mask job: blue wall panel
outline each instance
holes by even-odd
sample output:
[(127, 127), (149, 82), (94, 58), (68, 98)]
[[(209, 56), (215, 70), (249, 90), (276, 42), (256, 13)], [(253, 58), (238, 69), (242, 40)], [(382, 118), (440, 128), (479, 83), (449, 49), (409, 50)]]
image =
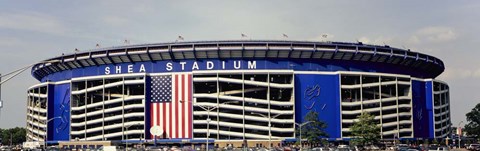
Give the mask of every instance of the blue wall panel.
[(425, 92), (426, 92), (425, 96), (426, 105), (426, 109), (428, 112), (427, 116), (429, 117), (427, 123), (428, 121), (429, 134), (429, 138), (433, 138), (435, 137), (434, 132), (435, 134), (434, 127), (434, 113), (433, 96), (433, 82), (431, 81), (427, 81), (425, 85)]
[(55, 118), (48, 123), (48, 141), (69, 140), (70, 130), (70, 83), (65, 84), (57, 85), (49, 85), (49, 92), (48, 115), (48, 119)]
[(304, 74), (295, 74), (295, 122), (299, 123), (304, 122), (304, 118), (306, 114), (310, 111), (315, 111), (319, 113), (319, 120), (326, 122), (327, 124), (326, 132), (329, 134), (329, 138), (335, 139), (341, 137), (340, 121), (340, 104), (339, 75), (326, 75)]
[(412, 80), (412, 95), (413, 113), (414, 135), (415, 138), (433, 138), (434, 136), (433, 114), (432, 93), (432, 82), (430, 81), (425, 82)]
[(145, 121), (144, 126), (145, 124), (145, 130), (144, 135), (146, 139), (151, 139), (153, 138), (150, 132), (151, 124), (151, 117), (152, 119), (150, 112), (151, 114), (151, 83), (151, 77), (147, 76), (146, 78), (145, 76)]
[[(55, 117), (54, 110), (51, 108), (55, 106), (55, 99), (53, 95), (55, 91), (54, 89), (54, 85), (50, 84), (48, 86), (47, 84), (48, 93), (47, 91), (48, 96), (47, 101), (47, 120), (52, 118)], [(50, 140), (52, 140), (52, 137), (55, 131), (54, 130), (52, 127), (54, 127), (53, 121), (52, 121), (48, 123), (47, 123), (48, 128), (47, 133), (47, 141)]]

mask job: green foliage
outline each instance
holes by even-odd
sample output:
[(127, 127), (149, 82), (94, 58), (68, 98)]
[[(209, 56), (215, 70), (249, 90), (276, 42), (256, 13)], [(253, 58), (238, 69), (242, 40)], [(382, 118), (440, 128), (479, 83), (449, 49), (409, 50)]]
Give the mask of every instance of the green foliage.
[(328, 140), (326, 139), (322, 139), (321, 145), (322, 144), (324, 146), (328, 146), (329, 144)]
[(15, 127), (17, 128), (5, 129), (0, 129), (0, 137), (2, 141), (1, 143), (4, 144), (8, 144), (8, 146), (11, 142), (12, 140), (12, 144), (21, 144), (26, 141), (26, 130), (25, 128)]
[(470, 140), (466, 140), (465, 144), (472, 144), (472, 141)]
[(298, 145), (297, 146), (301, 144), (300, 141), (296, 141), (294, 145)]
[(438, 144), (438, 141), (436, 137), (434, 140), (433, 138), (432, 144)]
[(424, 140), (423, 144), (425, 145), (423, 146), (429, 146), (429, 141), (428, 140)]
[(366, 112), (364, 112), (359, 116), (357, 117), (358, 121), (357, 121), (351, 126), (350, 130), (353, 136), (353, 141), (364, 145), (377, 143), (380, 138), (380, 127), (376, 125), (374, 118), (374, 116)]
[(466, 114), (467, 122), (468, 122), (465, 126), (465, 133), (466, 131), (468, 135), (473, 136), (479, 138), (480, 138), (480, 103), (478, 103), (470, 112)]
[(328, 137), (328, 135), (324, 130), (327, 126), (327, 124), (323, 122), (318, 119), (318, 112), (311, 110), (312, 111), (308, 112), (304, 119), (304, 121), (313, 121), (303, 126), (302, 127), (302, 138), (306, 138), (309, 143), (318, 143), (322, 141), (322, 138), (327, 137)]

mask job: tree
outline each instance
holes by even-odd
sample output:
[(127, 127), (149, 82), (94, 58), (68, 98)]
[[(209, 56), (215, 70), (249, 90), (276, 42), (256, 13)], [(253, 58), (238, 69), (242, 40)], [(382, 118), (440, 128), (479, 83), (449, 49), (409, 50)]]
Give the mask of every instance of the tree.
[(13, 143), (18, 144), (20, 144), (26, 141), (26, 129), (24, 128), (17, 127), (13, 128)]
[(374, 116), (366, 112), (363, 112), (362, 114), (357, 117), (358, 121), (354, 122), (350, 129), (351, 133), (353, 136), (353, 141), (357, 142), (357, 143), (365, 145), (366, 144), (372, 144), (378, 142), (378, 141), (380, 137), (380, 127), (376, 125), (376, 123), (374, 119)]
[(0, 138), (2, 141), (0, 143), (8, 145), (13, 144), (20, 144), (26, 141), (26, 132), (25, 128), (15, 127), (17, 128), (4, 129), (0, 129)]
[(473, 136), (479, 138), (480, 138), (480, 103), (478, 103), (470, 112), (466, 114), (467, 122), (468, 122), (465, 126), (465, 131), (466, 131), (468, 135)]
[(327, 124), (322, 121), (321, 122), (318, 118), (318, 112), (312, 110), (308, 112), (304, 119), (304, 121), (313, 121), (303, 126), (302, 127), (302, 138), (306, 138), (308, 143), (312, 144), (315, 143), (320, 143), (322, 142), (322, 138), (328, 137), (328, 135), (324, 130), (327, 126)]

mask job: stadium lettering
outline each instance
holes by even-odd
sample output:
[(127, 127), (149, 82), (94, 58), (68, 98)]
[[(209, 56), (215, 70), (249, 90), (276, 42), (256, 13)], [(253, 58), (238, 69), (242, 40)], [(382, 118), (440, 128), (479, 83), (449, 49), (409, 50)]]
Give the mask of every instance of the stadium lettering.
[(139, 73), (140, 72), (145, 72), (146, 70), (145, 71), (145, 66), (142, 64), (141, 64)]
[[(192, 68), (192, 70), (199, 70), (198, 63), (196, 62), (194, 62)], [(183, 70), (182, 69), (182, 71), (183, 71)]]
[[(122, 72), (122, 66), (115, 66), (115, 74), (121, 74)], [(127, 65), (127, 72), (129, 73), (133, 73), (134, 71), (134, 66), (132, 65)], [(145, 72), (146, 70), (144, 64), (141, 64), (138, 70), (138, 72)], [(111, 74), (111, 68), (107, 66), (104, 71), (106, 72), (103, 72), (107, 75)]]
[(209, 61), (207, 61), (207, 70), (213, 69), (214, 65), (213, 62)]
[(132, 73), (133, 71), (133, 65), (128, 65), (128, 73)]
[[(179, 63), (169, 62), (165, 63), (165, 68), (163, 68), (167, 71), (179, 71), (177, 70), (184, 71), (198, 70), (229, 69), (242, 69), (242, 64), (245, 65), (240, 61), (233, 61), (233, 63), (224, 61), (221, 61), (221, 64), (217, 64), (213, 61), (209, 61), (201, 62), (194, 61), (192, 62), (177, 62)], [(123, 66), (123, 71), (122, 69), (122, 65), (112, 66), (114, 67), (110, 66), (105, 67), (104, 72), (106, 75), (113, 74), (120, 74), (123, 72), (129, 73), (140, 72), (147, 72), (144, 64), (140, 64), (139, 66), (135, 66), (132, 64), (128, 64), (130, 65)], [(257, 63), (256, 65), (256, 61), (247, 61), (246, 65), (246, 69), (256, 69)]]

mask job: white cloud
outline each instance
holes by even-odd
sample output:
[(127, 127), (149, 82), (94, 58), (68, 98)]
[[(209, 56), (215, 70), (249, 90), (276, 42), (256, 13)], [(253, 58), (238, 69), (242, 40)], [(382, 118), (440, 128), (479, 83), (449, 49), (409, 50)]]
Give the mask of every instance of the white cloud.
[(387, 37), (381, 36), (374, 38), (369, 38), (365, 36), (361, 37), (357, 40), (359, 41), (366, 44), (385, 45), (383, 44), (385, 44), (389, 45), (393, 43), (394, 41), (392, 37)]
[(370, 38), (364, 37), (362, 37), (357, 40), (363, 43), (365, 43), (368, 44), (366, 43), (371, 44), (372, 40), (368, 39)]
[(31, 31), (38, 32), (39, 32), (57, 35), (62, 35), (67, 31), (65, 27), (55, 18), (44, 14), (36, 13), (17, 13), (19, 14), (11, 13), (1, 13), (0, 16), (0, 28)]
[(455, 30), (449, 27), (436, 26), (432, 26), (430, 27), (426, 27), (418, 30), (409, 38), (408, 42), (415, 44), (416, 44), (420, 43), (424, 41), (429, 42), (442, 42), (451, 41), (457, 39), (458, 35), (455, 31)]
[(476, 78), (480, 78), (480, 68), (475, 69), (459, 68), (455, 68), (449, 67), (451, 68), (446, 68), (445, 71), (436, 79), (448, 80), (457, 79)]
[(472, 76), (476, 78), (480, 78), (480, 68), (472, 72)]
[(410, 37), (407, 41), (407, 43), (412, 44), (420, 44), (421, 42), (418, 36), (414, 35)]

